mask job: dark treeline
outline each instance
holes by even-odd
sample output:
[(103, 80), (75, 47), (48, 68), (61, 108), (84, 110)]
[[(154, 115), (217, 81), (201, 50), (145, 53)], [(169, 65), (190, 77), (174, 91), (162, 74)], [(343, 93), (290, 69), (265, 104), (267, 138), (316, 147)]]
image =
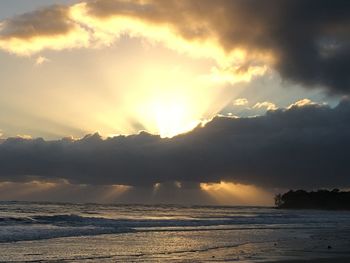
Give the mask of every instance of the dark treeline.
[(295, 191), (291, 190), (286, 193), (282, 194), (277, 194), (275, 197), (275, 204), (277, 208), (296, 209), (317, 209), (340, 210), (350, 210), (350, 192), (342, 191), (337, 190), (339, 189), (333, 189), (332, 191), (326, 190), (321, 190), (309, 192), (303, 190), (299, 190)]

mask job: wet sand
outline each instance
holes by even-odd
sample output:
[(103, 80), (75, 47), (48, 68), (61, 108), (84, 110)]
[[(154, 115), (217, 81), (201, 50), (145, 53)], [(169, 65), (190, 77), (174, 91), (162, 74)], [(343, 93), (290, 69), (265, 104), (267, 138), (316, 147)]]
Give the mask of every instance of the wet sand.
[(343, 258), (328, 258), (316, 259), (300, 260), (296, 260), (276, 261), (266, 262), (269, 263), (348, 263), (350, 262), (350, 258), (349, 257)]

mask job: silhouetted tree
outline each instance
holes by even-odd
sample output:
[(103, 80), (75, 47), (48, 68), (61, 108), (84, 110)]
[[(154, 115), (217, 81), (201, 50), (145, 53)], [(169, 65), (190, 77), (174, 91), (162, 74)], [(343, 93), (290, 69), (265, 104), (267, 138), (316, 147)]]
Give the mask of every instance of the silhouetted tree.
[(283, 202), (282, 199), (282, 195), (280, 194), (276, 194), (274, 198), (275, 204), (278, 208), (279, 207), (282, 206)]
[(346, 210), (350, 210), (350, 192), (342, 191), (338, 189), (333, 189), (332, 191), (321, 189), (314, 192), (307, 192), (303, 190), (299, 190), (295, 191), (291, 190), (286, 193), (282, 195), (278, 193), (275, 197), (275, 204), (277, 208), (298, 209), (329, 209)]

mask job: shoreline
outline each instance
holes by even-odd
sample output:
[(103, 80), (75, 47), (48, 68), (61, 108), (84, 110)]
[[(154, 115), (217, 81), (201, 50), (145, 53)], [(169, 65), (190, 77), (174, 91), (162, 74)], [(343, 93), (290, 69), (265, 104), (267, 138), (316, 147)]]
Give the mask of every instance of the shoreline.
[(329, 258), (323, 258), (305, 259), (295, 259), (285, 260), (269, 261), (265, 261), (265, 263), (346, 263), (350, 262), (350, 257), (334, 257), (336, 258), (331, 257)]

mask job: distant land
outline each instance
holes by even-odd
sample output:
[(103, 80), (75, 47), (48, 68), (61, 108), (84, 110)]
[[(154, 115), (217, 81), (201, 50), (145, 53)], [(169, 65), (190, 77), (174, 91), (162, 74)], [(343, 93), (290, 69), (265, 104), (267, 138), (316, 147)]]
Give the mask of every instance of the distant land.
[(282, 194), (277, 194), (275, 197), (275, 204), (277, 208), (284, 209), (311, 209), (334, 210), (350, 210), (350, 191), (341, 191), (338, 189), (334, 189), (330, 191), (328, 190), (320, 190), (308, 192), (304, 190), (297, 190), (295, 191), (291, 190), (286, 193)]

